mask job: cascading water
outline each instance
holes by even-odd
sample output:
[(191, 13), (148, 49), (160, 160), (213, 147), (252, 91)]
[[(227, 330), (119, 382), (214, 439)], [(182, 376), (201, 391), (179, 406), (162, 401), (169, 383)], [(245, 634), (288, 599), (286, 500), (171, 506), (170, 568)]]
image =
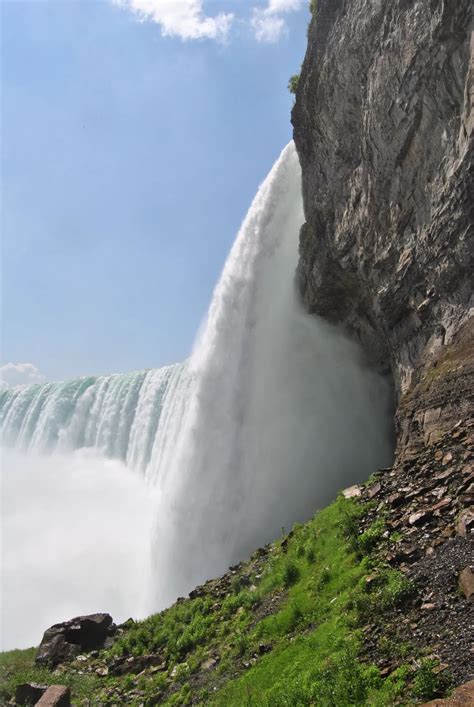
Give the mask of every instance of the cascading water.
[(373, 469), (391, 459), (390, 397), (387, 383), (365, 366), (359, 348), (333, 327), (301, 310), (295, 287), (299, 229), (303, 220), (300, 165), (292, 142), (283, 151), (256, 196), (234, 244), (213, 297), (206, 323), (187, 367), (193, 382), (172, 463), (157, 476), (160, 488), (155, 551), (155, 598), (162, 606), (242, 558), (259, 545), (276, 537), (283, 527), (309, 517), (317, 508), (332, 498), (342, 485), (366, 478)]
[(31, 453), (67, 452), (83, 448), (93, 448), (107, 457), (118, 459), (147, 475), (150, 464), (160, 452), (160, 442), (167, 437), (170, 410), (175, 421), (173, 429), (180, 429), (176, 421), (180, 416), (189, 379), (184, 363), (159, 369), (99, 377), (86, 377), (77, 380), (0, 390), (0, 430), (2, 437), (2, 445)]
[[(54, 454), (19, 476), (42, 484), (50, 467), (53, 487), (72, 473), (78, 485), (82, 474), (68, 471), (67, 459), (74, 459), (73, 472), (80, 468), (91, 484), (85, 526), (90, 525), (91, 513), (103, 513), (102, 482), (93, 480), (100, 474), (111, 484), (111, 465), (118, 464), (117, 483), (126, 491), (126, 504), (116, 497), (116, 513), (107, 518), (111, 555), (125, 533), (131, 553), (131, 536), (138, 527), (134, 547), (143, 549), (153, 536), (152, 575), (147, 577), (148, 600), (141, 612), (163, 607), (198, 583), (221, 571), (298, 520), (304, 520), (346, 484), (367, 477), (373, 469), (391, 460), (390, 395), (386, 383), (366, 367), (358, 347), (325, 322), (304, 313), (299, 306), (294, 280), (298, 254), (298, 233), (303, 217), (300, 188), (300, 168), (292, 142), (283, 151), (256, 196), (234, 244), (213, 297), (205, 325), (188, 363), (158, 370), (3, 391), (0, 395), (0, 427), (4, 444), (37, 456), (40, 451)], [(32, 554), (42, 550), (28, 545), (28, 519), (38, 503), (25, 484), (15, 485), (18, 463), (7, 455), (6, 540), (15, 556), (7, 568), (7, 581), (14, 568), (27, 573)], [(117, 603), (117, 620), (137, 612), (136, 597), (125, 606), (130, 590), (128, 572), (123, 595)], [(69, 614), (90, 610), (108, 610), (111, 606), (91, 606), (79, 596), (68, 604)], [(12, 591), (8, 615), (38, 613), (38, 600), (27, 611), (28, 597), (16, 607)], [(134, 490), (123, 482), (123, 465), (142, 473), (131, 475), (139, 485)], [(117, 560), (119, 573), (108, 563), (106, 575), (120, 584), (124, 562)], [(64, 518), (52, 518), (41, 508), (37, 524), (64, 523)], [(77, 500), (66, 487), (69, 514)], [(22, 523), (22, 543), (18, 557), (16, 538)], [(79, 508), (88, 495), (79, 487)], [(145, 500), (140, 477), (149, 481)], [(117, 460), (103, 470), (104, 456)], [(47, 601), (55, 608), (59, 589)], [(64, 574), (64, 566), (57, 560), (54, 571)], [(136, 573), (142, 583), (146, 573), (142, 566)], [(70, 540), (82, 547), (84, 536)], [(91, 447), (94, 458), (82, 456)], [(8, 509), (23, 508), (22, 516)], [(66, 548), (58, 547), (59, 560)], [(72, 585), (63, 581), (62, 592)], [(89, 544), (93, 555), (94, 533)], [(148, 525), (154, 515), (154, 530)], [(30, 573), (38, 588), (37, 575)], [(115, 537), (117, 522), (122, 526)]]

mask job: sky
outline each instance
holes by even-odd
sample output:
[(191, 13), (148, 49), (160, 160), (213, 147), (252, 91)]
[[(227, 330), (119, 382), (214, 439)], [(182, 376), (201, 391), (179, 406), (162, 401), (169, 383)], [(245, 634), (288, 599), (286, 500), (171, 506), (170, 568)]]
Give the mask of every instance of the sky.
[(304, 55), (309, 14), (307, 0), (1, 0), (1, 140), (2, 317), (0, 374), (9, 385), (163, 366), (188, 357), (231, 244), (258, 187), (285, 144), (291, 139), (289, 77), (298, 71)]

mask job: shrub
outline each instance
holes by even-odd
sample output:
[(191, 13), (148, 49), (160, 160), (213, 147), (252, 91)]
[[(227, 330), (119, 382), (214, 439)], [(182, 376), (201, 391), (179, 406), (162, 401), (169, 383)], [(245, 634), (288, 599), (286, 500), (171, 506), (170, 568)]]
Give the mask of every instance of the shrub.
[(385, 524), (382, 519), (378, 519), (363, 533), (358, 537), (358, 546), (363, 553), (368, 553), (375, 547), (382, 537), (382, 536), (385, 531)]
[(126, 690), (132, 690), (134, 686), (134, 677), (131, 675), (127, 675), (124, 680), (124, 686)]
[(243, 587), (242, 578), (239, 576), (232, 578), (231, 586), (233, 594), (238, 595), (241, 590)]
[(364, 579), (360, 581), (358, 589), (354, 594), (352, 598), (351, 604), (357, 611), (361, 620), (365, 619), (369, 616), (376, 613), (380, 613), (399, 606), (414, 594), (416, 590), (414, 583), (409, 580), (400, 572), (396, 570), (387, 568), (380, 570), (378, 574), (370, 585), (367, 585)]
[(324, 567), (319, 574), (319, 575), (317, 579), (316, 587), (319, 591), (320, 590), (330, 581), (331, 575), (329, 567)]
[(380, 596), (381, 604), (383, 609), (387, 609), (398, 606), (408, 598), (413, 595), (415, 588), (414, 584), (401, 573), (395, 570), (388, 570), (385, 574), (386, 581), (385, 585), (382, 589)]
[(285, 587), (289, 587), (295, 584), (298, 580), (300, 576), (300, 571), (296, 564), (290, 560), (285, 565), (283, 573), (283, 582)]
[(448, 682), (447, 678), (435, 672), (437, 662), (431, 659), (423, 659), (414, 679), (412, 688), (414, 695), (420, 699), (425, 700), (431, 699), (440, 695), (447, 689)]
[(299, 74), (295, 74), (290, 77), (288, 84), (288, 89), (292, 94), (296, 94), (298, 86), (300, 76)]
[(245, 633), (238, 633), (235, 642), (236, 649), (239, 656), (244, 656), (247, 651), (249, 647), (250, 643), (248, 635)]
[(292, 603), (291, 610), (289, 626), (289, 631), (293, 631), (300, 622), (303, 617), (303, 613), (299, 606), (295, 603)]

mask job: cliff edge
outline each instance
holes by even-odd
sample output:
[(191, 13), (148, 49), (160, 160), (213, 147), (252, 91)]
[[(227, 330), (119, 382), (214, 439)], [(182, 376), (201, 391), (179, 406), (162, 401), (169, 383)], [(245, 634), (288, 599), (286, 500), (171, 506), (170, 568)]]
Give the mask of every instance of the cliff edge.
[(318, 0), (308, 31), (308, 45), (298, 84), (292, 116), (295, 142), (302, 166), (305, 223), (301, 231), (298, 275), (301, 294), (307, 309), (344, 326), (361, 341), (373, 364), (392, 375), (397, 403), (397, 460), (412, 456), (450, 429), (458, 419), (472, 417), (473, 379), (472, 259), (473, 127), (472, 103), (473, 49), (470, 0), (393, 0)]

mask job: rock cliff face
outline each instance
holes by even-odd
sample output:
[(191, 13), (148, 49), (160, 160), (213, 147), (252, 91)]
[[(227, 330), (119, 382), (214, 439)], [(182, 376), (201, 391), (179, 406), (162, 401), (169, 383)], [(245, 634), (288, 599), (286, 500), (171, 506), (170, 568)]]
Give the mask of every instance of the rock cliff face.
[(303, 63), (292, 117), (294, 136), (303, 171), (303, 192), (306, 221), (301, 232), (298, 278), (306, 308), (344, 326), (359, 337), (374, 365), (392, 373), (398, 406), (396, 417), (399, 461), (418, 452), (423, 446), (439, 438), (457, 419), (472, 416), (473, 376), (472, 263), (473, 123), (472, 104), (473, 47), (471, 36), (471, 0), (319, 0), (308, 33), (308, 49)]

